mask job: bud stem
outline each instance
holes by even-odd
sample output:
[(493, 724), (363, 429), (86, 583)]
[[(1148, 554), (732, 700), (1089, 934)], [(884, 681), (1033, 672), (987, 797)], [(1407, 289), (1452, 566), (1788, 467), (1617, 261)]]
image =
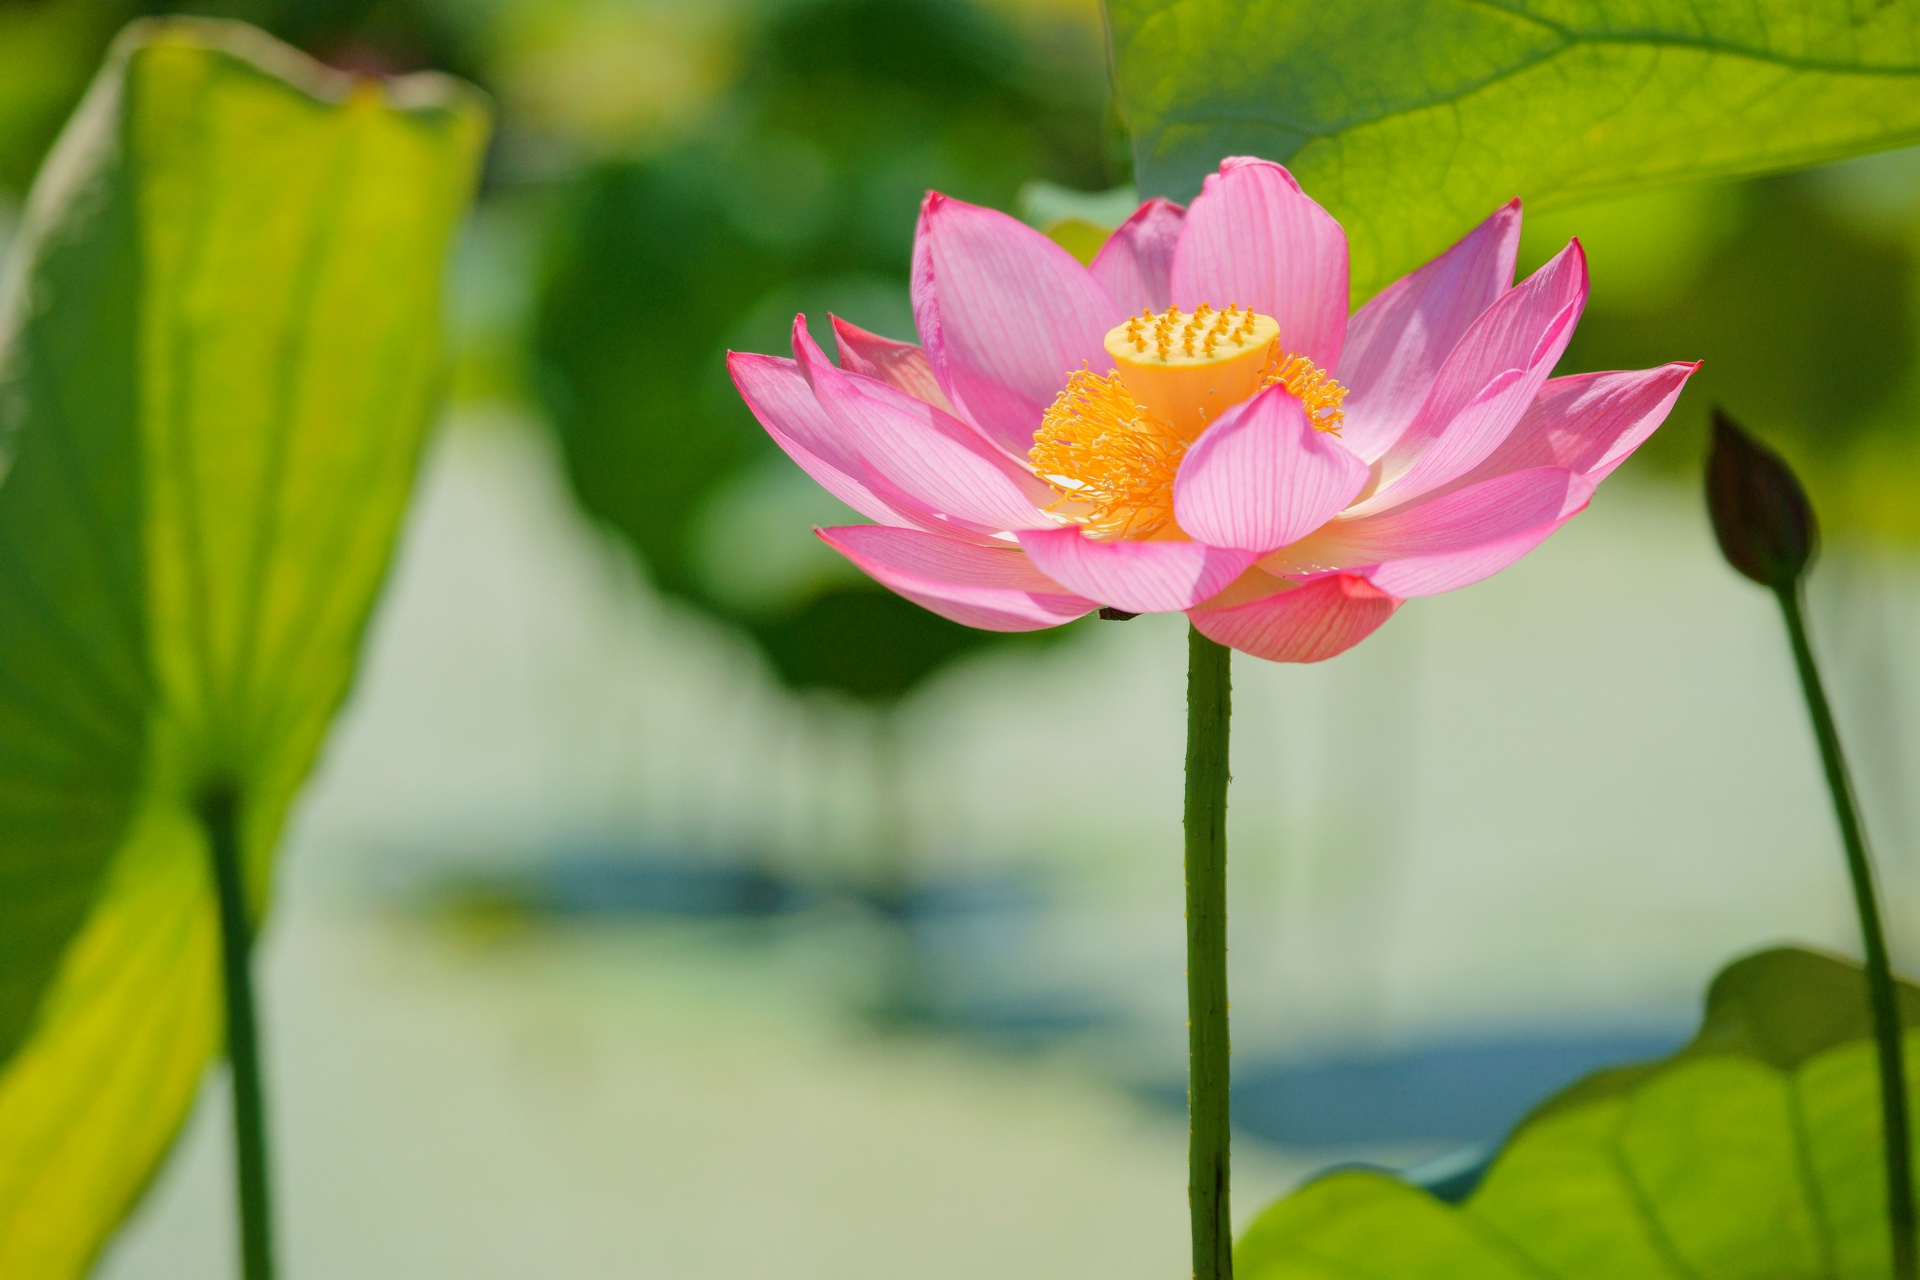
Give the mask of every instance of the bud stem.
[(1785, 619), (1802, 688), (1817, 739), (1842, 838), (1862, 934), (1869, 997), (1878, 1052), (1893, 1277), (1897, 1280), (1915, 1280), (1920, 1271), (1916, 1256), (1916, 1226), (1902, 1035), (1896, 994), (1868, 849), (1847, 764), (1808, 638), (1798, 579), (1775, 588)]

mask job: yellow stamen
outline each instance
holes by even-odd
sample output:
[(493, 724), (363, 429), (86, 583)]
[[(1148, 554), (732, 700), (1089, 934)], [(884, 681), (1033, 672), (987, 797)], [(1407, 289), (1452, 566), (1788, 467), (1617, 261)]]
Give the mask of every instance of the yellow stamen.
[(1102, 538), (1146, 538), (1173, 525), (1173, 479), (1190, 441), (1138, 404), (1118, 375), (1104, 377), (1082, 370), (1074, 372), (1045, 415), (1029, 455), (1039, 476), (1062, 496), (1056, 507), (1086, 508), (1069, 512), (1089, 533)]
[(1262, 388), (1280, 384), (1302, 402), (1313, 425), (1322, 432), (1339, 435), (1344, 415), (1342, 407), (1347, 389), (1305, 356), (1280, 353), (1276, 345), (1267, 371), (1260, 384)]

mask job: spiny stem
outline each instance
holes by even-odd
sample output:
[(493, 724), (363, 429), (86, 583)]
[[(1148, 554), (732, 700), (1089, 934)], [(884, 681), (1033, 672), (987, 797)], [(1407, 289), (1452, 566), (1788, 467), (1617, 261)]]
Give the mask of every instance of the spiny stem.
[(1915, 1280), (1920, 1271), (1916, 1255), (1916, 1226), (1902, 1036), (1897, 999), (1869, 855), (1847, 764), (1808, 638), (1798, 581), (1775, 588), (1791, 640), (1795, 661), (1819, 747), (1842, 838), (1863, 939), (1867, 982), (1878, 1054), (1891, 1248), (1894, 1280)]
[(1185, 860), (1190, 1066), (1190, 1204), (1194, 1280), (1232, 1280), (1229, 1180), (1229, 1045), (1226, 930), (1226, 806), (1229, 778), (1230, 650), (1190, 628), (1185, 806)]
[(239, 834), (240, 797), (232, 785), (216, 785), (203, 792), (197, 809), (209, 840), (221, 931), (227, 1054), (231, 1069), (242, 1272), (244, 1280), (273, 1280), (271, 1215), (263, 1091), (251, 967), (253, 931), (245, 890)]

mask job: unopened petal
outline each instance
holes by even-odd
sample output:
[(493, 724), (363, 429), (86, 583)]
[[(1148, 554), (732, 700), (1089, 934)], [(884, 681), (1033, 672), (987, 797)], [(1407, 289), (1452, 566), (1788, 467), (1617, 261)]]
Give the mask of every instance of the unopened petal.
[(1187, 609), (1217, 594), (1254, 561), (1254, 553), (1188, 541), (1097, 540), (1085, 536), (1076, 526), (1045, 531), (1023, 531), (1018, 534), (1020, 543), (1043, 573), (1079, 595), (1130, 613), (1165, 612)]
[(1279, 323), (1281, 344), (1290, 352), (1304, 355), (1325, 370), (1338, 367), (1347, 323), (1349, 276), (1347, 241), (1338, 223), (1303, 191), (1283, 166), (1255, 159), (1229, 158), (1204, 182), (1202, 193), (1189, 208), (1174, 256), (1171, 281), (1172, 302), (1188, 310), (1203, 302), (1218, 308), (1235, 302), (1272, 317)]
[(1017, 547), (988, 548), (916, 530), (871, 526), (849, 526), (817, 530), (820, 537), (881, 584), (919, 605), (962, 625), (994, 631), (1029, 631), (1065, 624), (1097, 607), (1092, 601), (1073, 595), (1046, 578)]
[(1193, 626), (1209, 638), (1250, 655), (1277, 662), (1309, 663), (1326, 660), (1360, 643), (1388, 619), (1401, 602), (1358, 575), (1332, 575), (1246, 603), (1223, 608), (1197, 608), (1188, 613)]
[(1305, 537), (1344, 508), (1369, 480), (1370, 469), (1330, 434), (1315, 429), (1300, 401), (1281, 386), (1270, 387), (1228, 412), (1200, 436), (1182, 462), (1174, 488), (1176, 521), (1187, 534), (1207, 544), (1264, 553)]

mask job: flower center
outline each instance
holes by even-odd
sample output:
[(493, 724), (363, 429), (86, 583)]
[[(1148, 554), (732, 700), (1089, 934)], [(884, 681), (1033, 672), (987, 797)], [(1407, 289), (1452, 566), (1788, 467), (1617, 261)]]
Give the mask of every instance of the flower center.
[(1267, 386), (1282, 385), (1302, 402), (1318, 429), (1338, 434), (1345, 389), (1305, 357), (1282, 352), (1277, 323), (1270, 317), (1233, 305), (1221, 312), (1204, 303), (1188, 314), (1175, 307), (1160, 315), (1146, 311), (1109, 331), (1103, 344), (1116, 367), (1104, 378), (1085, 369), (1073, 372), (1045, 416), (1029, 455), (1039, 476), (1062, 496), (1054, 508), (1101, 538), (1182, 537), (1173, 518), (1173, 480), (1186, 449), (1212, 419)]
[(1137, 402), (1189, 440), (1227, 408), (1252, 396), (1259, 388), (1280, 333), (1276, 320), (1235, 304), (1220, 312), (1203, 302), (1190, 313), (1173, 307), (1160, 314), (1145, 312), (1108, 331), (1103, 343), (1117, 374)]

